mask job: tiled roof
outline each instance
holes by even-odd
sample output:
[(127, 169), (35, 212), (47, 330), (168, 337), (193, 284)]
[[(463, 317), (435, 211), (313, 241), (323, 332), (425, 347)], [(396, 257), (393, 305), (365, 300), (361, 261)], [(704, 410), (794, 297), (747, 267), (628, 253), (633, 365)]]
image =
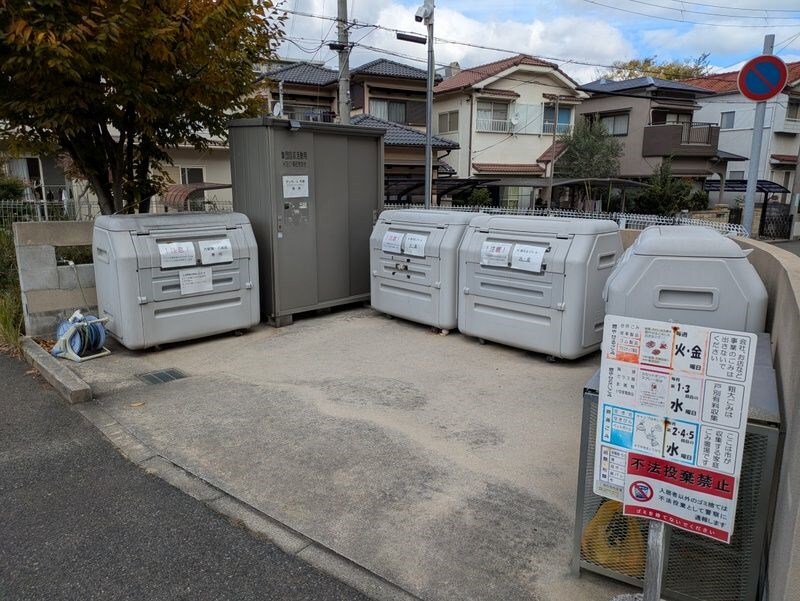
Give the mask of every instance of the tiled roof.
[[(425, 147), (425, 133), (407, 126), (387, 121), (368, 114), (362, 114), (351, 118), (351, 124), (358, 125), (369, 127), (381, 128), (385, 130), (384, 143), (386, 146)], [(451, 150), (460, 148), (457, 142), (437, 136), (433, 136), (432, 145), (433, 149), (446, 150)]]
[(780, 154), (771, 154), (771, 160), (778, 162), (784, 163), (797, 164), (798, 159), (798, 155)]
[(446, 79), (436, 86), (434, 90), (437, 93), (458, 90), (470, 87), (515, 66), (524, 65), (547, 67), (558, 70), (558, 65), (530, 56), (521, 54), (512, 57), (470, 68), (463, 69), (452, 77)]
[(598, 93), (612, 93), (621, 92), (651, 87), (658, 89), (691, 92), (697, 94), (709, 94), (710, 92), (706, 89), (687, 84), (686, 82), (682, 82), (651, 77), (648, 76), (619, 81), (601, 79), (579, 86), (579, 89), (587, 92)]
[(541, 165), (534, 163), (530, 163), (526, 164), (522, 163), (518, 164), (510, 163), (473, 163), (472, 166), (475, 171), (482, 173), (509, 174), (516, 174), (520, 173), (531, 174), (544, 174), (544, 169)]
[[(351, 70), (351, 75), (370, 75), (374, 76), (396, 78), (420, 80), (427, 80), (427, 71), (401, 63), (382, 58), (362, 65)], [(435, 81), (441, 81), (441, 76), (437, 75)]]
[(291, 84), (323, 87), (335, 83), (338, 78), (338, 72), (334, 70), (307, 63), (296, 63), (269, 73), (268, 78), (274, 81), (280, 81)]
[(557, 160), (566, 149), (568, 145), (562, 141), (558, 140), (549, 146), (547, 150), (542, 153), (537, 160), (537, 162), (546, 164), (549, 163), (553, 155), (553, 147), (555, 144), (555, 153)]
[[(706, 89), (714, 93), (725, 93), (738, 92), (737, 79), (739, 70), (728, 72), (708, 75), (701, 77), (687, 79), (682, 81), (688, 84)], [(788, 83), (792, 83), (800, 80), (800, 61), (787, 63), (787, 67), (789, 72)]]

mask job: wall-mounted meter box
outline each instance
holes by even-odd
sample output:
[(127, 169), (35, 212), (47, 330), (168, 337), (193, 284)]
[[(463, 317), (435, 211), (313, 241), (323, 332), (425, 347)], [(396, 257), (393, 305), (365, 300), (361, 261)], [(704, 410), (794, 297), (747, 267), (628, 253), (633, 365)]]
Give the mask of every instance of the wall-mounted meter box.
[(749, 251), (743, 250), (737, 243), (708, 227), (682, 226), (655, 226), (645, 229), (626, 251), (609, 278), (603, 294), (606, 301), (606, 311), (610, 314), (759, 333), (764, 332), (767, 303), (767, 292), (755, 269), (747, 258)]
[(458, 249), (468, 224), (474, 217), (474, 213), (436, 210), (389, 210), (383, 212), (374, 228), (370, 241), (371, 291), (371, 305), (382, 312), (445, 330), (453, 329), (457, 326), (458, 276)]
[(93, 232), (93, 253), (99, 316), (108, 318), (107, 331), (128, 349), (139, 349), (252, 327), (259, 322), (258, 265), (256, 242), (248, 218), (238, 213), (171, 213), (165, 214), (120, 215), (101, 216), (96, 219)]
[(229, 125), (229, 138), (234, 209), (247, 215), (252, 222), (259, 249), (261, 270), (261, 303), (264, 317), (275, 326), (288, 325), (295, 314), (370, 299), (369, 239), (384, 199), (383, 138), (384, 130), (357, 126), (266, 118), (233, 120)]
[(606, 281), (623, 249), (617, 224), (611, 221), (523, 216), (501, 216), (479, 215), (472, 220), (465, 234), (460, 251), (460, 290), (458, 328), (464, 334), (557, 357), (573, 359), (598, 349), (601, 343), (605, 313), (602, 292)]

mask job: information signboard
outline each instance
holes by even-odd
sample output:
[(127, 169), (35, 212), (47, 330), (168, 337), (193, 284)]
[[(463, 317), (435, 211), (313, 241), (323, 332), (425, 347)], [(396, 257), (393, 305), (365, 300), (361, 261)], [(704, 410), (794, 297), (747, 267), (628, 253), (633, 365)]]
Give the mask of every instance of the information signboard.
[(728, 542), (732, 533), (756, 348), (756, 334), (608, 315), (605, 320), (602, 354), (596, 441), (594, 490), (596, 494), (623, 502), (624, 513), (659, 520), (676, 527)]

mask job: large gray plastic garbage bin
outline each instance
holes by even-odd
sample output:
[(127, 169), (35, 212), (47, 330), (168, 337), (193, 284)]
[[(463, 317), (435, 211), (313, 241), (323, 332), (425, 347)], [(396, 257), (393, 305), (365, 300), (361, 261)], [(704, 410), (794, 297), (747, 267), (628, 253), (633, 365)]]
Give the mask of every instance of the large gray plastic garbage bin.
[(387, 210), (382, 213), (374, 228), (370, 241), (371, 285), (371, 303), (374, 308), (385, 313), (446, 330), (455, 328), (457, 324), (458, 276), (458, 249), (467, 226), (474, 216), (473, 213), (433, 210)]
[(626, 251), (609, 278), (603, 295), (606, 301), (606, 312), (610, 314), (759, 333), (764, 331), (768, 292), (748, 259), (749, 251), (744, 250), (731, 239), (709, 228), (698, 226), (653, 226), (644, 230)]
[(101, 216), (96, 219), (93, 234), (93, 253), (98, 305), (100, 317), (108, 317), (107, 330), (127, 348), (138, 349), (251, 327), (259, 322), (258, 271), (256, 242), (248, 218), (240, 213), (175, 213), (159, 214)]
[(617, 224), (611, 221), (521, 216), (499, 216), (481, 215), (474, 218), (467, 229), (460, 250), (460, 269), (459, 330), (466, 334), (557, 357), (576, 358), (600, 348), (605, 315), (602, 294), (604, 284), (623, 249)]

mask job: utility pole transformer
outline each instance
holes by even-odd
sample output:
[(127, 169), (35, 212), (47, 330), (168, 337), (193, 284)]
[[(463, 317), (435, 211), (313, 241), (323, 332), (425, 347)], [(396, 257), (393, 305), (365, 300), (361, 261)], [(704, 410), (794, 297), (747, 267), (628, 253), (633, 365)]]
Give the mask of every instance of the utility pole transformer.
[(350, 49), (347, 18), (347, 0), (338, 0), (337, 23), (338, 34), (337, 39), (338, 43), (337, 48), (339, 55), (338, 101), (338, 114), (339, 122), (345, 124), (350, 124), (350, 81), (349, 58)]

